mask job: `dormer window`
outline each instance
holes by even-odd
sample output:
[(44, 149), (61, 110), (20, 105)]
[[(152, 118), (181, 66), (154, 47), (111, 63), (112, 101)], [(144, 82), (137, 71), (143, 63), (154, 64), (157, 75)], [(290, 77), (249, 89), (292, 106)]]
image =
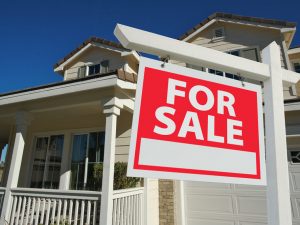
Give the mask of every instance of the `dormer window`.
[(213, 40), (221, 40), (225, 38), (225, 32), (224, 27), (220, 27), (213, 30)]
[(109, 60), (104, 60), (99, 63), (100, 64), (95, 64), (86, 66), (82, 66), (78, 68), (78, 78), (82, 78), (86, 76), (98, 75), (99, 74), (108, 73), (109, 71)]
[(100, 73), (100, 64), (94, 64), (96, 65), (92, 65), (87, 68), (89, 68), (88, 73), (88, 75), (95, 75)]
[(108, 73), (109, 71), (109, 60), (104, 60), (99, 63), (100, 64), (95, 64), (88, 67), (88, 75), (95, 75), (99, 74)]

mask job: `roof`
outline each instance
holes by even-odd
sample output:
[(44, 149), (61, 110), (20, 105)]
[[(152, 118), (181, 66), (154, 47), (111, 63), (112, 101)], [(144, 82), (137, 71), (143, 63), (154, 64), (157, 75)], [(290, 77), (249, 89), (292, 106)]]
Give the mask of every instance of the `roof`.
[(10, 95), (28, 92), (31, 91), (38, 90), (46, 88), (59, 86), (83, 81), (93, 79), (115, 75), (118, 79), (129, 82), (133, 83), (137, 83), (137, 75), (132, 73), (125, 72), (124, 70), (119, 69), (112, 72), (97, 75), (89, 76), (82, 78), (76, 79), (53, 83), (45, 85), (38, 86), (24, 89), (6, 93), (0, 94), (0, 97), (8, 96)]
[(78, 52), (83, 48), (90, 43), (98, 43), (113, 47), (117, 48), (121, 50), (128, 50), (121, 45), (121, 44), (107, 40), (101, 38), (95, 37), (90, 37), (90, 38), (86, 40), (79, 46), (62, 59), (60, 60), (56, 63), (53, 66), (54, 70), (56, 68), (65, 62)]
[(205, 25), (209, 22), (214, 19), (219, 19), (217, 18), (224, 19), (232, 19), (242, 21), (259, 23), (269, 25), (286, 27), (287, 28), (292, 28), (296, 27), (297, 24), (295, 22), (291, 22), (279, 20), (269, 19), (253, 17), (237, 15), (233, 14), (218, 12), (215, 13), (211, 15), (200, 23), (195, 26), (180, 37), (179, 36), (179, 40), (183, 40), (184, 39), (193, 33), (197, 30)]

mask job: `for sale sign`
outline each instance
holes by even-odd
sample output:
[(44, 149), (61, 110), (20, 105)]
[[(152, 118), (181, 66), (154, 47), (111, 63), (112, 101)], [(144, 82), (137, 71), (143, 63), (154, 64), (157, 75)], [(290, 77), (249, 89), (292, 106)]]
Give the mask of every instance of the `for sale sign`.
[(139, 70), (137, 88), (128, 166), (128, 176), (186, 180), (230, 183), (266, 185), (262, 103), (261, 87), (256, 85), (207, 73), (153, 60), (142, 58)]

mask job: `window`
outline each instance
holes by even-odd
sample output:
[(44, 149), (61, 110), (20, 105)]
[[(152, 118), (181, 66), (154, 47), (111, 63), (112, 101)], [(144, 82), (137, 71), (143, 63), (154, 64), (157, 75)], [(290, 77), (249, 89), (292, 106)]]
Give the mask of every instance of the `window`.
[(254, 48), (241, 49), (240, 52), (240, 56), (244, 58), (259, 62), (260, 61), (259, 58), (259, 52), (258, 48), (254, 47)]
[(34, 154), (33, 167), (31, 181), (31, 188), (46, 188), (57, 189), (59, 186), (60, 172), (62, 156), (64, 137), (63, 135), (55, 135), (51, 136), (41, 137), (36, 138), (36, 141)]
[(300, 73), (300, 63), (294, 63), (294, 68), (295, 72)]
[(186, 67), (189, 68), (201, 71), (205, 71), (205, 68), (201, 66), (194, 65), (190, 64), (186, 64)]
[(89, 66), (89, 70), (88, 75), (93, 75), (100, 74), (100, 64), (97, 64)]
[(105, 60), (101, 62), (101, 73), (108, 73), (109, 71), (109, 60)]
[[(238, 56), (252, 60), (259, 62), (259, 54), (258, 56), (259, 51), (258, 48), (254, 47), (252, 48), (248, 48), (244, 49), (234, 50), (226, 52), (228, 54), (235, 55), (233, 56)], [(241, 77), (237, 75), (220, 71), (212, 69), (208, 69), (208, 72), (219, 76), (224, 76), (228, 78), (237, 80), (241, 80)]]
[(300, 163), (300, 151), (290, 151), (290, 156), (292, 163)]
[(224, 27), (219, 27), (221, 28), (217, 28), (213, 30), (213, 40), (220, 39), (221, 39), (221, 40), (225, 38), (225, 32)]
[(79, 67), (78, 70), (78, 78), (82, 78), (86, 76), (86, 66), (81, 66), (83, 67)]
[(105, 136), (104, 132), (91, 132), (93, 133), (75, 134), (73, 137), (72, 153), (71, 174), (71, 179), (70, 188), (74, 190), (91, 190), (100, 191), (102, 186), (102, 178), (97, 174), (97, 170), (99, 170), (99, 165), (101, 169), (104, 155), (104, 142)]
[(101, 74), (109, 72), (109, 60), (104, 60), (99, 64), (92, 65), (88, 67), (88, 75), (94, 75)]

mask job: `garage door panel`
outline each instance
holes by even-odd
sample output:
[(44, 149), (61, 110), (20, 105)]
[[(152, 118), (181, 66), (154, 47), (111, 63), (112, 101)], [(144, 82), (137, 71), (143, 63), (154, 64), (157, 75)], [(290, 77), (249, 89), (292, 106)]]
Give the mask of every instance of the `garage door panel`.
[(186, 182), (185, 187), (185, 188), (190, 189), (197, 189), (219, 190), (228, 190), (232, 189), (232, 186), (234, 185), (228, 184), (215, 183), (203, 182)]
[(234, 187), (237, 191), (241, 190), (242, 191), (248, 191), (261, 192), (263, 191), (264, 192), (266, 191), (266, 187), (265, 186), (261, 186), (245, 185), (234, 185)]
[(193, 219), (189, 219), (188, 222), (189, 225), (197, 225), (201, 224), (206, 225), (238, 225), (236, 224), (232, 221), (216, 220), (206, 220), (202, 219), (198, 220)]
[(299, 196), (297, 197), (292, 198), (292, 209), (293, 217), (296, 218), (300, 219), (300, 198)]
[[(242, 185), (223, 184), (199, 182), (184, 182), (184, 189), (186, 201), (185, 204), (186, 207), (187, 225), (228, 225), (267, 225), (267, 211), (266, 188), (262, 186)], [(291, 196), (291, 200), (293, 219), (293, 225), (300, 225), (300, 154), (299, 157), (299, 162), (294, 160), (289, 162), (289, 172)]]
[(190, 195), (186, 196), (187, 208), (187, 212), (200, 213), (206, 213), (204, 212), (211, 213), (209, 212), (218, 213), (232, 214), (234, 210), (233, 209), (233, 200), (231, 196), (225, 195), (210, 195), (212, 196), (197, 194), (199, 195)]
[(296, 191), (300, 192), (300, 172), (291, 172), (290, 175), (290, 184), (293, 191), (298, 192)]
[(263, 216), (267, 215), (267, 212), (266, 199), (258, 196), (259, 197), (247, 196), (240, 196), (236, 198), (237, 200), (238, 213), (240, 214), (247, 215), (251, 215), (255, 216), (259, 215), (263, 215)]
[(238, 225), (267, 225), (267, 223), (255, 222), (242, 221), (238, 223), (240, 224)]

